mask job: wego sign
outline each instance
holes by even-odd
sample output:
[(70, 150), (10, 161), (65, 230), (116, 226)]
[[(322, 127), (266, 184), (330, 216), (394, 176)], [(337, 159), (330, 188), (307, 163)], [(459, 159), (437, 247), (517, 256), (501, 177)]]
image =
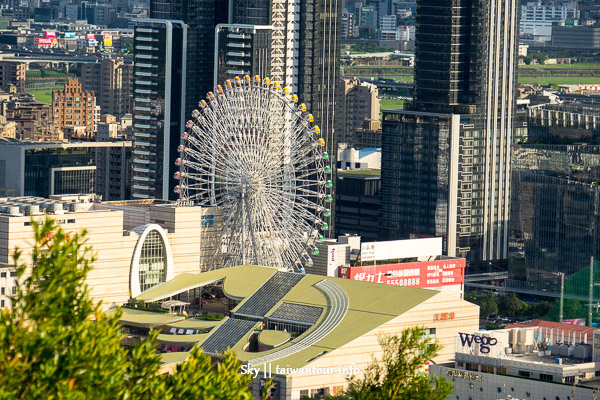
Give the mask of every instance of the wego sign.
[(460, 339), (463, 346), (467, 346), (471, 347), (474, 343), (480, 344), (480, 353), (486, 354), (490, 352), (490, 347), (495, 345), (499, 342), (496, 338), (471, 334), (467, 334), (465, 333), (459, 332)]

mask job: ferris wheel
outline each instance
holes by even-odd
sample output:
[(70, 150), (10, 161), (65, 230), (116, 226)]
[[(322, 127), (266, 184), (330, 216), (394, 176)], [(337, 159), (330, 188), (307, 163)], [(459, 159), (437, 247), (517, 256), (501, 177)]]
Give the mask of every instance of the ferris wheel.
[(175, 189), (182, 203), (221, 207), (223, 214), (223, 228), (219, 246), (220, 264), (212, 268), (249, 264), (269, 266), (304, 272), (304, 267), (312, 265), (311, 255), (318, 255), (316, 244), (324, 242), (323, 233), (329, 230), (328, 219), (331, 215), (332, 193), (331, 168), (325, 164), (329, 157), (318, 126), (313, 126), (314, 119), (303, 104), (298, 104), (298, 97), (278, 83), (265, 78), (247, 76), (224, 82), (226, 87), (216, 86), (216, 94), (209, 91), (207, 100), (200, 101), (198, 110), (194, 110), (179, 147), (180, 157), (175, 161), (181, 170), (174, 175), (181, 182)]

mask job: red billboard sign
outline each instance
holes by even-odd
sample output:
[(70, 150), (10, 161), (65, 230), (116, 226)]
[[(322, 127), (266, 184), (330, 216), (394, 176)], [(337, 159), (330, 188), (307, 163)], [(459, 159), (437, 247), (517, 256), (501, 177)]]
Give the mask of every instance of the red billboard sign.
[(377, 265), (358, 267), (344, 267), (340, 266), (338, 270), (338, 276), (342, 278), (407, 287), (425, 288), (464, 284), (464, 272), (466, 261), (463, 257), (455, 259), (405, 263)]
[(578, 88), (580, 90), (596, 91), (600, 90), (600, 85), (579, 85)]
[(55, 39), (56, 37), (56, 32), (54, 31), (45, 31), (44, 34), (46, 39)]
[(47, 38), (38, 38), (37, 41), (38, 46), (49, 46), (53, 45), (55, 39)]
[(95, 39), (95, 34), (86, 34), (86, 39)]

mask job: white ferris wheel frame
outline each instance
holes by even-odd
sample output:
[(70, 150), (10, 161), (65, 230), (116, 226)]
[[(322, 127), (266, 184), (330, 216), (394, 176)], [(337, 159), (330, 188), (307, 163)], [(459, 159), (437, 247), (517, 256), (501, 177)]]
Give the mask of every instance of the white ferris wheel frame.
[(333, 200), (332, 193), (331, 169), (323, 163), (330, 156), (324, 151), (325, 141), (320, 136), (320, 128), (312, 125), (314, 118), (289, 90), (266, 78), (244, 76), (243, 80), (237, 77), (232, 81), (225, 81), (225, 89), (217, 85), (216, 94), (209, 92), (207, 101), (199, 101), (200, 109), (193, 112), (179, 147), (180, 155), (176, 162), (180, 169), (174, 176), (182, 182), (175, 189), (180, 195), (180, 204), (195, 204), (220, 207), (223, 212), (223, 230), (212, 268), (249, 264), (271, 266), (304, 273), (304, 267), (313, 265), (310, 256), (319, 254), (316, 244), (323, 242), (323, 234), (330, 228), (326, 220), (332, 216), (328, 206)]

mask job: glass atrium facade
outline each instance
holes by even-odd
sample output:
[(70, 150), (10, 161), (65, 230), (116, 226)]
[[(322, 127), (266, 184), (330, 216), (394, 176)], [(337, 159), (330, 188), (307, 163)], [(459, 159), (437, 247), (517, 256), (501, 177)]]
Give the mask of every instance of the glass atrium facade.
[(139, 278), (141, 291), (143, 292), (157, 285), (166, 281), (167, 263), (166, 252), (165, 245), (158, 231), (153, 230), (148, 233), (145, 239), (141, 250), (141, 254), (139, 264)]

